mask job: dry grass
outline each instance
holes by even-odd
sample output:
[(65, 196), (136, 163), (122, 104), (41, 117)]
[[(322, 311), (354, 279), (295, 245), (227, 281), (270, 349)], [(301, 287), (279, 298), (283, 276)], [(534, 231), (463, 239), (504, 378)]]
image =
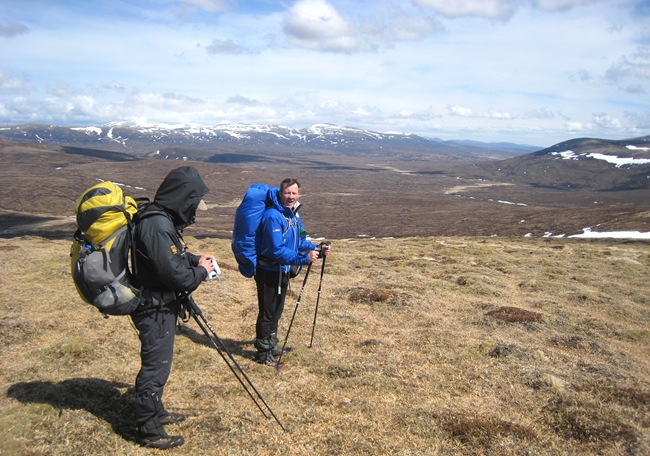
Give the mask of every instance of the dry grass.
[[(217, 281), (205, 283), (194, 295), (210, 322), (289, 431), (284, 434), (274, 421), (264, 419), (194, 321), (181, 326), (177, 340), (174, 367), (165, 395), (168, 408), (189, 414), (186, 422), (170, 429), (185, 436), (187, 443), (172, 454), (230, 455), (311, 455), (315, 454), (368, 455), (496, 455), (642, 455), (650, 453), (650, 246), (646, 243), (543, 239), (463, 238), (352, 239), (336, 241), (324, 277), (313, 349), (308, 349), (321, 264), (313, 267), (290, 335), (291, 352), (283, 357), (289, 366), (279, 373), (251, 362), (256, 306), (254, 282), (237, 274), (227, 240), (188, 238), (194, 252), (213, 252), (221, 260), (226, 291)], [(79, 300), (72, 285), (68, 265), (68, 242), (32, 237), (0, 239), (0, 341), (4, 348), (0, 369), (1, 387), (0, 454), (45, 455), (153, 454), (132, 442), (132, 386), (138, 367), (138, 341), (127, 317), (104, 318)], [(304, 275), (294, 282), (281, 325), (283, 338)]]

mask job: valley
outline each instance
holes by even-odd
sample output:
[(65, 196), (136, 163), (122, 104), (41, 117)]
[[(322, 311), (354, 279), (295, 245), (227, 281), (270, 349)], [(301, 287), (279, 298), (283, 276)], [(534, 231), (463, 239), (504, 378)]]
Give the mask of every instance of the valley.
[[(206, 199), (210, 208), (187, 232), (200, 237), (229, 238), (237, 205), (250, 183), (264, 182), (276, 185), (286, 176), (297, 177), (303, 183), (302, 214), (311, 236), (326, 238), (440, 236), (529, 236), (538, 237), (576, 234), (589, 227), (596, 231), (636, 230), (650, 231), (650, 193), (648, 186), (606, 191), (644, 168), (607, 170), (594, 160), (579, 169), (577, 161), (552, 160), (543, 165), (552, 168), (557, 177), (545, 177), (530, 161), (529, 155), (505, 160), (414, 160), (401, 154), (370, 156), (327, 152), (300, 154), (240, 156), (242, 161), (226, 163), (188, 160), (165, 160), (137, 157), (122, 153), (0, 140), (0, 232), (2, 236), (41, 235), (53, 238), (68, 238), (74, 230), (73, 212), (77, 196), (100, 180), (111, 180), (124, 186), (125, 193), (135, 197), (153, 197), (158, 185), (169, 170), (183, 164), (197, 167), (211, 191)], [(563, 174), (561, 164), (575, 167)], [(573, 186), (565, 185), (574, 178)]]

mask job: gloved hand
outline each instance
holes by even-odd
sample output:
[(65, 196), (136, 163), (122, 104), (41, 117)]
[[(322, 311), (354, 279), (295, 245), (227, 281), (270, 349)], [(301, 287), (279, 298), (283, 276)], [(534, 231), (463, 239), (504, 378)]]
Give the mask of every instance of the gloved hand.
[(319, 252), (319, 254), (318, 258), (323, 258), (323, 257), (328, 255), (331, 249), (331, 242), (322, 242), (322, 243), (318, 245), (317, 249)]

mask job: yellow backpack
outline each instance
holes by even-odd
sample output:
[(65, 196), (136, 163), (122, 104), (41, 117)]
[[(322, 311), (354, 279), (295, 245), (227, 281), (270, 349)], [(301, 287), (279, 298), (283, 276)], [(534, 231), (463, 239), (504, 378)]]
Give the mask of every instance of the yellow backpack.
[(105, 315), (125, 315), (131, 313), (141, 302), (140, 291), (132, 282), (132, 274), (129, 265), (133, 242), (133, 219), (139, 208), (134, 198), (124, 195), (122, 189), (112, 182), (105, 181), (86, 190), (78, 199), (75, 210), (77, 226), (71, 248), (71, 271), (75, 287), (83, 300), (97, 308)]

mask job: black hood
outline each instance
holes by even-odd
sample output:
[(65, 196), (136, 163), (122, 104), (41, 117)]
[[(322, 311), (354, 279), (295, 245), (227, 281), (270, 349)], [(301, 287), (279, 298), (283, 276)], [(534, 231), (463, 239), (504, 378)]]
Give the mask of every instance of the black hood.
[(172, 217), (175, 227), (180, 230), (194, 223), (197, 207), (204, 196), (209, 190), (194, 167), (188, 166), (173, 169), (166, 177), (158, 189), (153, 202), (160, 206)]

